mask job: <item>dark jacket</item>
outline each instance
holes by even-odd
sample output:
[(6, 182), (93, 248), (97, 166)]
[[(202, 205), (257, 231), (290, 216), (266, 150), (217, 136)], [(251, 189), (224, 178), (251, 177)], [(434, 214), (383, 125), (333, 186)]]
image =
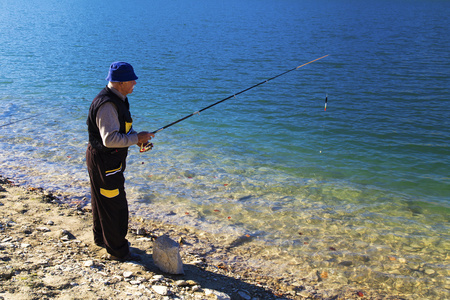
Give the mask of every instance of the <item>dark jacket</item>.
[(103, 152), (110, 152), (127, 151), (128, 148), (109, 148), (103, 145), (103, 142), (100, 133), (99, 129), (96, 123), (96, 118), (98, 110), (100, 106), (107, 102), (112, 102), (115, 106), (117, 110), (120, 126), (119, 132), (125, 134), (131, 129), (132, 120), (130, 111), (129, 110), (129, 104), (127, 99), (124, 101), (117, 96), (109, 87), (105, 87), (94, 99), (90, 107), (87, 121), (89, 137), (89, 142), (92, 147)]

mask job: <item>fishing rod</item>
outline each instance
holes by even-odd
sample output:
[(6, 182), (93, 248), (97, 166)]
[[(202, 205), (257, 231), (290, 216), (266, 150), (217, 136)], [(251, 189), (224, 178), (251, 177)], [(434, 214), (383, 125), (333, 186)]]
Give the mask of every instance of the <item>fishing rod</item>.
[[(234, 98), (238, 95), (250, 90), (267, 82), (274, 79), (305, 66), (312, 63), (329, 56), (328, 54), (324, 56), (320, 57), (309, 62), (303, 64), (299, 66), (286, 71), (279, 74), (270, 78), (260, 82), (250, 87), (236, 93), (214, 103), (210, 105), (188, 115), (182, 118), (160, 128), (150, 133), (155, 134), (176, 124), (193, 116), (202, 112), (216, 105), (232, 98)], [(140, 148), (140, 152), (145, 152), (152, 149), (153, 144), (149, 142), (141, 145)]]

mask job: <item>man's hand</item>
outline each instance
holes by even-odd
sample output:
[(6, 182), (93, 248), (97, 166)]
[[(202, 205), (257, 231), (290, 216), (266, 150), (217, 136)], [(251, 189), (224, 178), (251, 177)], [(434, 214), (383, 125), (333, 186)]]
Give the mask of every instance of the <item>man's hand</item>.
[(139, 146), (148, 142), (151, 138), (155, 136), (154, 134), (149, 132), (143, 131), (138, 133), (138, 141), (137, 145)]

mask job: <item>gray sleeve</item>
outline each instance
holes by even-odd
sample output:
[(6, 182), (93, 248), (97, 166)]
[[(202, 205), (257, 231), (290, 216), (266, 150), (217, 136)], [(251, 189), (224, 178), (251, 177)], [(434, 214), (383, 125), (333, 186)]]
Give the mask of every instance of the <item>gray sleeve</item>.
[(119, 148), (128, 147), (134, 144), (138, 144), (138, 137), (137, 133), (133, 130), (130, 131), (129, 134), (123, 134), (119, 132), (120, 128), (120, 125), (116, 108), (114, 104), (109, 101), (101, 106), (98, 110), (96, 118), (96, 123), (100, 131), (100, 133), (104, 146), (111, 148)]

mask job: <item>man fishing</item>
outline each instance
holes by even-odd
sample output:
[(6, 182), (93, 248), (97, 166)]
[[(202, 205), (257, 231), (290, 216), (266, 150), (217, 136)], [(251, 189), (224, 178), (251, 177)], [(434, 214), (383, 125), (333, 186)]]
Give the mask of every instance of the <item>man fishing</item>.
[(132, 129), (132, 120), (127, 95), (132, 93), (138, 79), (132, 66), (125, 62), (115, 62), (111, 64), (107, 78), (108, 84), (94, 99), (90, 107), (87, 121), (89, 137), (89, 142), (86, 153), (86, 162), (90, 178), (94, 241), (96, 245), (106, 248), (108, 255), (108, 259), (123, 261), (132, 260), (138, 260), (139, 256), (130, 252), (129, 244), (126, 238), (128, 227), (128, 205), (124, 187), (125, 179), (123, 174), (125, 170), (128, 147), (134, 144), (140, 146), (147, 143), (155, 134), (144, 131), (138, 133)]

